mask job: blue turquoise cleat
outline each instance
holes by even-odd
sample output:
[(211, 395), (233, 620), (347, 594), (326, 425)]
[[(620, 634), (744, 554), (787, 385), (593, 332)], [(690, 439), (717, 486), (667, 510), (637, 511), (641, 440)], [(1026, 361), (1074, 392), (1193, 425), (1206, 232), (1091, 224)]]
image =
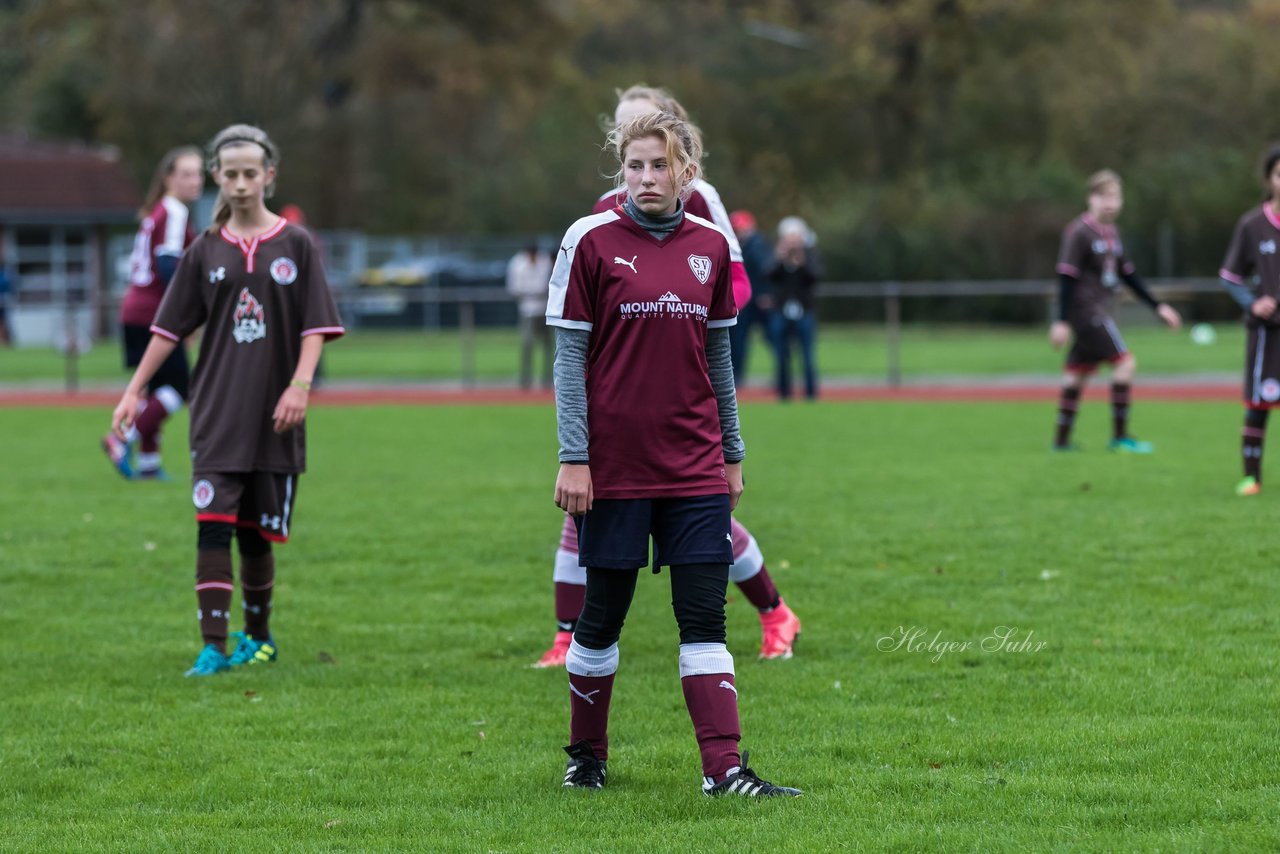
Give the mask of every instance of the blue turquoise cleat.
[(101, 439), (101, 446), (112, 465), (124, 479), (133, 479), (134, 473), (130, 460), (131, 448), (129, 444), (122, 441), (112, 433), (108, 433)]
[(193, 665), (184, 675), (190, 677), (211, 676), (231, 669), (228, 657), (213, 644), (207, 644), (202, 650)]
[(229, 667), (274, 662), (278, 656), (278, 650), (271, 636), (264, 640), (258, 640), (248, 635), (244, 632), (235, 632), (232, 636), (239, 639), (237, 646), (228, 660)]
[(1150, 442), (1139, 440), (1129, 436), (1118, 439), (1114, 439), (1109, 442), (1109, 449), (1114, 452), (1130, 454), (1150, 454), (1154, 452), (1154, 446)]

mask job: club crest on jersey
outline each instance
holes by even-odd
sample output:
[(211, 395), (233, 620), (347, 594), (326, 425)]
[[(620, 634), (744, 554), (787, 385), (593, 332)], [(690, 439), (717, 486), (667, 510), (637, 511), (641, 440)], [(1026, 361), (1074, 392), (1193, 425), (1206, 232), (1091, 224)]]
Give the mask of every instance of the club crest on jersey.
[(1261, 385), (1259, 393), (1261, 398), (1265, 401), (1270, 402), (1275, 402), (1280, 399), (1280, 381), (1273, 378), (1267, 378)]
[(1276, 254), (1276, 242), (1273, 238), (1269, 240), (1260, 242), (1259, 247), (1259, 253), (1265, 255), (1272, 255)]
[(210, 284), (216, 284), (216, 283), (224, 280), (226, 276), (226, 269), (223, 265), (214, 270), (209, 273), (209, 280)]
[(1094, 241), (1092, 245), (1092, 248), (1095, 254), (1105, 254), (1108, 250), (1108, 243), (1104, 240), (1099, 239)]
[(237, 343), (247, 343), (264, 338), (266, 334), (265, 313), (261, 304), (249, 291), (247, 287), (242, 290), (233, 315), (233, 336)]
[(193, 493), (193, 502), (196, 508), (201, 510), (205, 509), (212, 503), (215, 492), (214, 488), (210, 481), (206, 479), (201, 479), (194, 484)]
[(281, 285), (288, 285), (294, 282), (297, 278), (298, 270), (296, 263), (291, 259), (287, 257), (282, 257), (271, 262), (269, 269), (270, 274), (273, 280)]
[(710, 257), (699, 255), (689, 255), (688, 260), (689, 266), (701, 284), (705, 284), (708, 282), (712, 268), (712, 263)]

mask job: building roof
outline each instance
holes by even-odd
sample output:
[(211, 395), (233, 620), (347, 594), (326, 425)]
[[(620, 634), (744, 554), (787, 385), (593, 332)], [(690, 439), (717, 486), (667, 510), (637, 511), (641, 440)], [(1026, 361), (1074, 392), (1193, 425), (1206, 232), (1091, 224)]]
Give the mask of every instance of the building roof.
[(0, 221), (103, 223), (129, 221), (135, 218), (141, 198), (132, 178), (115, 149), (70, 142), (37, 141), (20, 137), (0, 137)]

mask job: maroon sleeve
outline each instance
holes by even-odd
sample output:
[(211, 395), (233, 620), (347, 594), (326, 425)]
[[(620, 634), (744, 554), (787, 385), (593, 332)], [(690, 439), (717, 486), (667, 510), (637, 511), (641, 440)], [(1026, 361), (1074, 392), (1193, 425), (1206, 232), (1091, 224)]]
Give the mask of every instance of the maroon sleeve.
[(1073, 221), (1064, 231), (1060, 248), (1056, 270), (1060, 274), (1069, 276), (1073, 278), (1079, 278), (1089, 252), (1089, 241), (1077, 222)]
[(204, 281), (202, 257), (205, 237), (201, 235), (182, 257), (166, 290), (151, 328), (152, 332), (175, 341), (181, 341), (206, 322), (208, 309), (202, 288)]
[(301, 296), (304, 301), (302, 316), (302, 336), (321, 334), (329, 341), (341, 337), (345, 332), (325, 274), (321, 255), (312, 237), (306, 232), (304, 239), (303, 269), (299, 277), (303, 288)]

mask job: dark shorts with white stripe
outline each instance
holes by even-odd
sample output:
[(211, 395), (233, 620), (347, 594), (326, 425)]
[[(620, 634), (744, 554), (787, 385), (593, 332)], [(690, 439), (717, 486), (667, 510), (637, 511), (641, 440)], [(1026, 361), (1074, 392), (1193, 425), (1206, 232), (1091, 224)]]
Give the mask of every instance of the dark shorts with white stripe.
[(1099, 365), (1104, 362), (1114, 364), (1126, 358), (1129, 352), (1113, 320), (1108, 316), (1094, 317), (1086, 323), (1072, 324), (1073, 344), (1066, 357), (1066, 371), (1073, 373), (1089, 373), (1096, 370)]
[(288, 540), (298, 483), (298, 475), (272, 472), (236, 472), (232, 473), (193, 473), (193, 501), (198, 522), (223, 522), (255, 529), (266, 539), (275, 542), (284, 542)]
[(1280, 327), (1250, 326), (1247, 332), (1243, 401), (1247, 407), (1257, 409), (1268, 409), (1280, 406)]

